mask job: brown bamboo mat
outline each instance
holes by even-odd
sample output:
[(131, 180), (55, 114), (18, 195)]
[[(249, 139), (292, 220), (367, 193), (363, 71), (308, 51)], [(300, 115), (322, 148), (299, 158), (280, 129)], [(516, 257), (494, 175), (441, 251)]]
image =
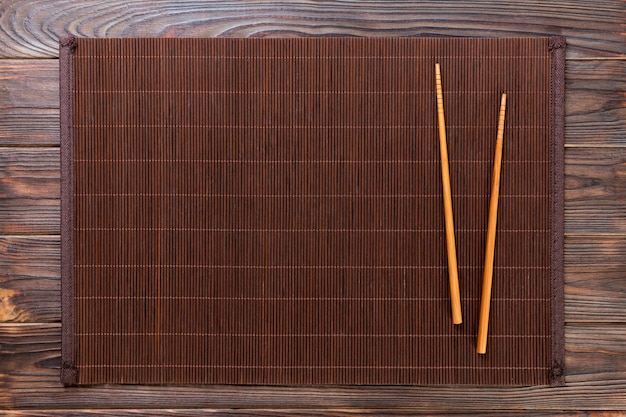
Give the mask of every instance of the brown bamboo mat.
[[(562, 249), (563, 90), (564, 42), (562, 38), (493, 39), (66, 39), (61, 43), (63, 349), (62, 380), (68, 384), (128, 383), (269, 384), (418, 384), (535, 385), (563, 382)], [(508, 93), (490, 327), (486, 356), (475, 353), (490, 188), (500, 95)], [(434, 72), (435, 62), (441, 63), (463, 317), (463, 325), (451, 324)]]

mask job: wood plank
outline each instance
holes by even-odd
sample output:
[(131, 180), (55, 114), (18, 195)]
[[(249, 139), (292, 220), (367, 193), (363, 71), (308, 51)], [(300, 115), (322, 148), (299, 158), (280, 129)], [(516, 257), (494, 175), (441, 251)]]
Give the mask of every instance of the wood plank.
[[(0, 146), (59, 146), (59, 136), (60, 132), (59, 123), (59, 112), (57, 108), (7, 107), (4, 108), (0, 107)], [(29, 104), (27, 103), (10, 103), (7, 98), (0, 96), (0, 106), (12, 104)], [(34, 83), (40, 82), (42, 79), (37, 79)]]
[[(626, 295), (626, 285), (624, 281), (625, 269), (615, 264), (606, 266), (598, 260), (597, 271), (593, 271), (591, 267), (584, 271), (574, 271), (576, 266), (566, 266), (567, 274), (567, 283), (565, 287), (566, 300), (565, 305), (566, 321), (580, 323), (622, 323), (626, 322), (626, 309), (624, 309), (624, 302)], [(614, 259), (621, 258), (623, 261), (625, 252), (615, 255)]]
[(58, 60), (0, 60), (0, 108), (4, 109), (14, 107), (44, 109), (54, 109), (59, 107), (59, 95)]
[(626, 146), (626, 60), (592, 60), (590, 61), (568, 61), (566, 68), (566, 119), (565, 126), (566, 146)]
[(566, 149), (565, 158), (565, 234), (590, 234), (605, 233), (622, 234), (626, 233), (626, 148), (572, 148)]
[(339, 387), (197, 386), (106, 386), (63, 388), (59, 382), (60, 348), (61, 329), (59, 324), (8, 325), (0, 325), (0, 341), (4, 357), (0, 364), (0, 386), (6, 395), (0, 397), (0, 408), (103, 408), (141, 408), (148, 404), (152, 407), (185, 408), (205, 407), (212, 408), (308, 408), (312, 409), (331, 408), (390, 408), (420, 411), (436, 410), (450, 412), (517, 409), (552, 410), (574, 409), (583, 410), (626, 409), (626, 326), (566, 326), (566, 386), (561, 388), (535, 387), (509, 388), (443, 387), (384, 387), (361, 386)]
[(60, 163), (59, 148), (4, 148), (0, 154), (0, 198), (15, 199), (60, 199)]
[(59, 223), (60, 219), (60, 203), (58, 199), (40, 199), (20, 198), (16, 199), (6, 198), (0, 198), (0, 234), (60, 234), (60, 228)]
[[(470, 412), (426, 411), (418, 413), (414, 410), (392, 409), (337, 408), (323, 409), (230, 409), (199, 408), (193, 409), (149, 409), (103, 409), (55, 410), (44, 409), (32, 410), (11, 410), (11, 417), (45, 417), (62, 416), (69, 417), (92, 416), (108, 416), (114, 413), (117, 417), (132, 416), (189, 416), (210, 415), (214, 417), (241, 416), (263, 417), (268, 416), (303, 416), (324, 417), (377, 416), (383, 415), (388, 416), (404, 416), (427, 415), (440, 417), (481, 416), (515, 417), (519, 416), (530, 417), (549, 417), (553, 416), (568, 417), (609, 417), (609, 413), (603, 412), (547, 411), (533, 411), (525, 410), (488, 412), (484, 411)], [(0, 409), (0, 414), (9, 411)], [(613, 417), (620, 415), (611, 413)]]
[(0, 146), (29, 146), (38, 145), (59, 146), (59, 93), (58, 60), (0, 60)]
[(626, 323), (626, 309), (624, 309), (624, 300), (626, 296), (626, 281), (623, 277), (626, 273), (626, 266), (623, 261), (626, 257), (626, 240), (623, 236), (605, 237), (586, 236), (566, 238), (565, 251), (565, 312), (566, 322), (574, 322), (581, 323), (585, 322)]
[(0, 234), (59, 234), (60, 210), (60, 171), (59, 148), (55, 147), (29, 148), (23, 147), (0, 148)]
[(321, 3), (311, 0), (265, 2), (251, 1), (244, 4), (230, 1), (210, 2), (181, 1), (174, 7), (163, 8), (159, 3), (145, 0), (130, 3), (122, 0), (109, 1), (104, 7), (100, 1), (59, 0), (48, 1), (13, 0), (4, 6), (0, 24), (4, 30), (0, 34), (0, 57), (56, 57), (58, 53), (58, 38), (69, 32), (91, 37), (162, 36), (195, 37), (220, 36), (244, 37), (331, 36), (486, 36), (502, 37), (557, 34), (569, 37), (568, 57), (572, 58), (605, 56), (624, 56), (626, 52), (626, 34), (623, 29), (624, 13), (623, 4), (620, 0), (543, 2), (537, 0), (521, 2), (470, 2), (456, 1), (443, 4), (431, 1), (393, 3), (376, 0), (357, 2), (330, 1)]
[[(595, 324), (586, 326), (571, 326), (566, 329), (566, 348), (567, 352), (566, 363), (566, 368), (574, 371), (569, 381), (573, 382), (582, 381), (590, 381), (591, 375), (595, 378), (604, 382), (617, 379), (622, 380), (621, 372), (626, 371), (626, 326), (623, 322), (614, 326), (599, 326)], [(595, 352), (603, 352), (596, 356)], [(623, 399), (626, 401), (626, 394)]]
[(58, 235), (52, 236), (0, 236), (0, 269), (4, 275), (12, 277), (20, 276), (43, 277), (60, 277), (60, 239)]
[(22, 322), (60, 322), (60, 281), (58, 276), (39, 276), (17, 275), (2, 273), (0, 277), (0, 323), (5, 322), (17, 323)]

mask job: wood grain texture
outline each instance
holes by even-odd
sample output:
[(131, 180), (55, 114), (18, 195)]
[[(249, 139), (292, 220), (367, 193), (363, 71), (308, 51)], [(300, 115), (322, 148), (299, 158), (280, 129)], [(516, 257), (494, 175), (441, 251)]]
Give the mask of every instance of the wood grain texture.
[(565, 241), (566, 273), (595, 272), (599, 275), (602, 271), (619, 270), (623, 267), (624, 255), (626, 255), (626, 240), (622, 235), (612, 236), (596, 236), (590, 235), (586, 236), (566, 237)]
[(0, 96), (0, 146), (59, 146), (59, 112), (57, 108), (41, 108), (15, 107), (8, 107), (2, 108), (1, 106), (11, 103), (3, 100)]
[(0, 269), (2, 273), (10, 277), (21, 276), (41, 277), (60, 276), (60, 239), (58, 235), (51, 236), (0, 236)]
[(626, 280), (624, 280), (624, 259), (626, 259), (626, 243), (623, 236), (601, 237), (591, 236), (566, 238), (565, 249), (566, 253), (565, 268), (566, 283), (565, 288), (565, 310), (567, 322), (587, 323), (610, 322), (622, 324), (626, 322), (626, 312), (623, 307), (626, 296)]
[(146, 0), (131, 2), (116, 0), (105, 4), (95, 1), (62, 0), (48, 1), (11, 0), (3, 2), (0, 39), (0, 55), (4, 57), (58, 57), (58, 38), (68, 34), (92, 37), (152, 37), (156, 36), (199, 37), (227, 36), (231, 37), (346, 36), (469, 36), (484, 37), (541, 36), (549, 34), (559, 34), (568, 37), (568, 58), (624, 56), (626, 52), (626, 35), (622, 26), (626, 13), (620, 0), (591, 2), (575, 1), (546, 3), (541, 1), (503, 2), (478, 1), (469, 3), (460, 1), (441, 3), (431, 1), (403, 2), (363, 1), (359, 2), (299, 0), (295, 2), (229, 1), (214, 2), (180, 1), (167, 6)]
[(567, 61), (566, 70), (566, 121), (565, 125), (566, 141), (566, 146), (626, 146), (626, 76), (626, 60), (608, 60), (576, 61)]
[[(568, 354), (566, 360), (566, 367), (577, 370), (570, 377), (569, 382), (589, 381), (594, 378), (602, 381), (621, 380), (623, 372), (626, 371), (626, 345), (623, 341), (626, 331), (623, 325), (606, 326), (589, 325), (591, 326), (571, 326), (566, 333), (568, 348)], [(595, 357), (591, 360), (588, 355), (593, 355), (593, 352), (603, 352), (603, 355)]]
[(0, 323), (5, 322), (17, 323), (22, 322), (60, 322), (60, 284), (58, 276), (36, 276), (7, 274), (1, 273), (0, 278)]
[[(167, 407), (254, 408), (300, 408), (321, 409), (350, 407), (355, 410), (371, 408), (400, 408), (418, 411), (436, 410), (443, 411), (532, 409), (537, 410), (561, 410), (566, 409), (593, 410), (626, 409), (626, 398), (622, 394), (626, 388), (626, 345), (622, 343), (626, 335), (625, 326), (566, 326), (566, 346), (567, 386), (562, 388), (533, 387), (523, 388), (498, 388), (486, 389), (466, 387), (375, 387), (371, 386), (331, 387), (195, 386), (99, 386), (83, 388), (64, 388), (59, 381), (60, 349), (61, 328), (59, 324), (5, 325), (0, 325), (0, 344), (8, 359), (0, 362), (0, 386), (10, 393), (0, 398), (0, 407), (11, 408), (135, 408), (149, 404), (155, 408)], [(602, 364), (596, 372), (592, 363)]]
[[(595, 268), (588, 268), (584, 271), (573, 271), (569, 275), (568, 282), (565, 288), (566, 298), (565, 311), (567, 321), (579, 323), (596, 323), (600, 322), (611, 323), (626, 323), (626, 309), (624, 309), (624, 300), (626, 296), (626, 284), (624, 278), (623, 263), (619, 261), (624, 259), (624, 252), (614, 255), (613, 259), (609, 258), (606, 266), (600, 260)], [(568, 270), (573, 270), (576, 266), (571, 266)]]
[(58, 108), (59, 97), (58, 92), (58, 61), (52, 60), (0, 60), (0, 93), (1, 98), (0, 108), (8, 108), (12, 107), (45, 109)]
[(60, 171), (59, 148), (4, 148), (0, 153), (0, 198), (7, 199), (58, 199), (60, 195)]
[(0, 234), (27, 234), (31, 235), (36, 234), (59, 234), (59, 224), (60, 212), (58, 199), (20, 198), (2, 198), (0, 201)]
[(626, 149), (619, 147), (612, 148), (574, 148), (566, 149), (565, 158), (565, 226), (566, 234), (584, 234), (601, 233), (622, 234), (626, 233)]

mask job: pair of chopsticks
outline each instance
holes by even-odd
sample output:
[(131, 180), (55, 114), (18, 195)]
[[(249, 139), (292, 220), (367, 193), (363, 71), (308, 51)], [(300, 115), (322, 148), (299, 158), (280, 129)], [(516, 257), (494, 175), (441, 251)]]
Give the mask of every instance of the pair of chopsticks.
[[(495, 242), (502, 156), (504, 126), (507, 94), (502, 94), (498, 123), (489, 211), (485, 258), (477, 344), (476, 351), (482, 354), (486, 353), (486, 348), (488, 328), (495, 249)], [(451, 304), (453, 324), (458, 324), (462, 323), (455, 238), (451, 194), (443, 99), (440, 65), (436, 62), (435, 71), (439, 135), (444, 203), (445, 223)]]

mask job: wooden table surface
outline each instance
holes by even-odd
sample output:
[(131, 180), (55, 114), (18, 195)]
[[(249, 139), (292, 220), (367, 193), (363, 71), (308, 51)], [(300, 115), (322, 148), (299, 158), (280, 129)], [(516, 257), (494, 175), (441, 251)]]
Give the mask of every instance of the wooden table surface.
[[(546, 2), (536, 1), (474, 2), (297, 1), (293, 2), (237, 1), (185, 1), (161, 3), (154, 1), (3, 0), (0, 4), (0, 413), (15, 415), (165, 415), (210, 412), (232, 415), (284, 415), (425, 414), (493, 413), (499, 415), (610, 415), (609, 411), (626, 409), (626, 2), (614, 0)], [(184, 36), (276, 37), (303, 36), (456, 36), (496, 37), (562, 35), (567, 36), (566, 92), (565, 243), (566, 387), (484, 388), (460, 387), (240, 387), (236, 386), (188, 387), (113, 386), (65, 388), (59, 383), (61, 337), (60, 306), (58, 38), (66, 34), (95, 37)]]

